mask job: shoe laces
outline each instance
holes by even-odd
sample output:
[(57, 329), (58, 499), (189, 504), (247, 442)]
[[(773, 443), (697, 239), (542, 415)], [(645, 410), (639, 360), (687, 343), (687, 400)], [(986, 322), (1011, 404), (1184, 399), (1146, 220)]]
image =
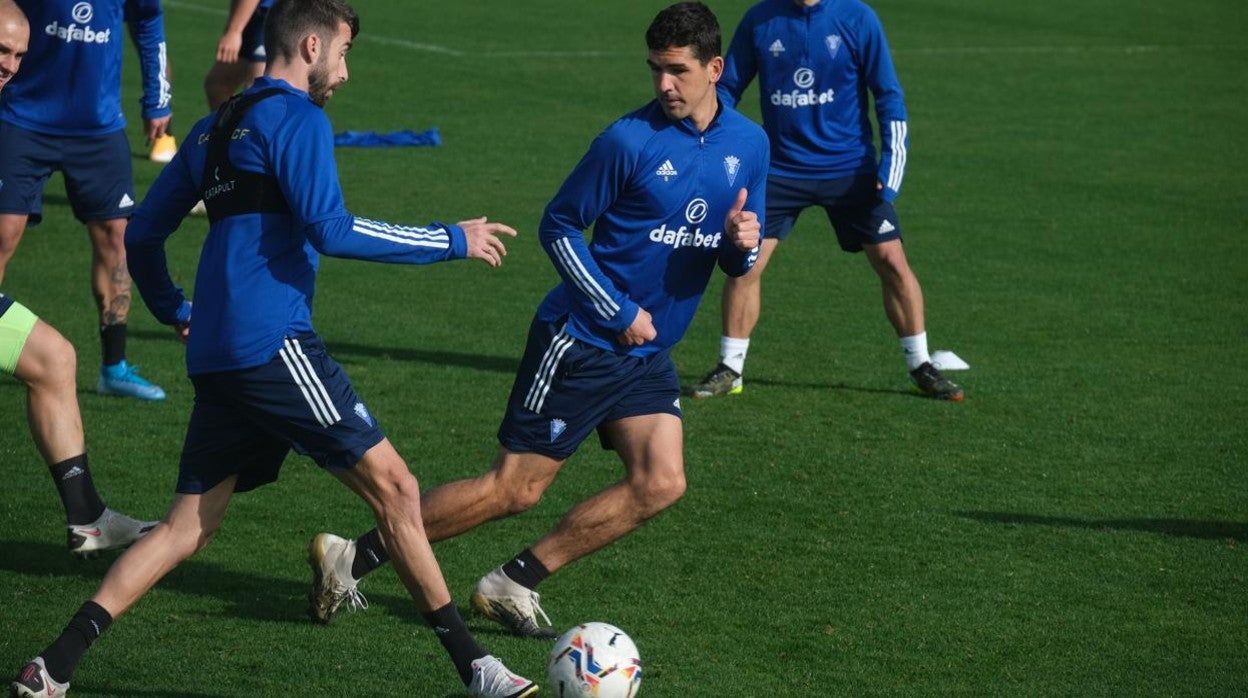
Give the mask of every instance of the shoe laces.
[(527, 680), (514, 674), (506, 668), (500, 660), (491, 656), (477, 665), (477, 675), (480, 679), (480, 689), (492, 694), (527, 683)]
[[(529, 600), (533, 611), (540, 615), (541, 617), (548, 626), (553, 625), (550, 619), (541, 607), (539, 601), (541, 595), (534, 591), (529, 591)], [(530, 612), (530, 615), (535, 622), (536, 619), (536, 615)]]
[(352, 611), (365, 610), (370, 606), (365, 596), (359, 590), (357, 585), (346, 586), (339, 584), (334, 588), (335, 610), (345, 602)]

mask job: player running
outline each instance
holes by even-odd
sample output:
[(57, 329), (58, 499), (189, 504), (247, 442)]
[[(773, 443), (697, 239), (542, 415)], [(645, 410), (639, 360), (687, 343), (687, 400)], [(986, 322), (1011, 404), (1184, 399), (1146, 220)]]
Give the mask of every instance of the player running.
[[(78, 663), (95, 640), (168, 572), (210, 543), (232, 496), (275, 481), (289, 449), (308, 456), (368, 503), (406, 587), (445, 648), (470, 695), (492, 698), (519, 698), (537, 693), (537, 684), (513, 674), (476, 642), (454, 605), (423, 529), (419, 485), (311, 326), (311, 305), (320, 254), (415, 265), (472, 256), (497, 267), (506, 249), (497, 236), (516, 234), (512, 228), (480, 218), (453, 225), (401, 226), (355, 216), (346, 211), (333, 153), (333, 131), (322, 107), (347, 79), (346, 57), (359, 28), (357, 13), (342, 0), (277, 0), (266, 23), (266, 44), (272, 54), (264, 78), (191, 129), (176, 158), (161, 172), (126, 234), (136, 282), (152, 314), (187, 338), (187, 366), (196, 395), (181, 459), (174, 503), (163, 521), (113, 565), (95, 594), (73, 616), (65, 630), (26, 667), (11, 687), (17, 696), (45, 698), (64, 693)], [(164, 244), (200, 198), (205, 201), (211, 223), (197, 271), (193, 329), (191, 304), (169, 276)]]
[[(481, 477), (445, 484), (427, 493), (422, 503), (426, 532), (434, 542), (535, 506), (569, 457), (596, 430), (603, 446), (617, 451), (624, 465), (624, 479), (573, 507), (551, 532), (479, 581), (472, 597), (473, 606), (517, 635), (555, 636), (539, 624), (539, 584), (553, 572), (620, 539), (678, 501), (685, 491), (680, 383), (669, 352), (685, 333), (716, 265), (731, 277), (747, 273), (757, 256), (769, 144), (761, 128), (717, 99), (715, 85), (722, 73), (720, 26), (704, 4), (686, 1), (661, 11), (645, 33), (656, 100), (616, 121), (597, 138), (545, 210), (539, 238), (563, 280), (539, 305), (498, 435), (500, 446), (493, 467)], [(343, 602), (359, 602), (358, 578), (387, 558), (383, 539), (373, 530), (354, 542), (323, 533), (311, 541), (313, 617), (327, 623)], [(593, 241), (586, 246), (582, 231), (592, 227)]]

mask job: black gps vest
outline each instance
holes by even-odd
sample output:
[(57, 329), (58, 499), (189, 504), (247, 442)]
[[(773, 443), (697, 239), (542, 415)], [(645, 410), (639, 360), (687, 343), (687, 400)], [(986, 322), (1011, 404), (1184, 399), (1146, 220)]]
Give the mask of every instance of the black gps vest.
[(284, 91), (275, 87), (244, 95), (237, 95), (221, 106), (208, 133), (208, 146), (200, 189), (200, 195), (206, 206), (209, 220), (213, 223), (230, 216), (254, 213), (275, 213), (290, 214), (290, 209), (274, 176), (240, 170), (229, 160), (228, 147), (231, 141), (246, 134), (237, 128), (242, 119), (256, 103)]

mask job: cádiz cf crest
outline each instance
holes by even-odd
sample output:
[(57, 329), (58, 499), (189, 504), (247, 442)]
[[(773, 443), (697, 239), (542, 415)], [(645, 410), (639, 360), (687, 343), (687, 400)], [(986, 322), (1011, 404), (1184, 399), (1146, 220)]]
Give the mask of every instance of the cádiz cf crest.
[(724, 158), (724, 165), (728, 180), (729, 186), (733, 186), (735, 184), (735, 180), (740, 168), (740, 158), (730, 155)]

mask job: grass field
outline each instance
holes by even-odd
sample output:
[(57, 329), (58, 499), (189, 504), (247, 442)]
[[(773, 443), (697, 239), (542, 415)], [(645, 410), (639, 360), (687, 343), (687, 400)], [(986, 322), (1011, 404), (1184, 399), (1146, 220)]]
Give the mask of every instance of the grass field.
[[(1248, 5), (1234, 0), (1151, 3), (1132, 0), (878, 0), (911, 112), (910, 166), (900, 204), (910, 260), (925, 288), (932, 348), (952, 348), (971, 363), (960, 405), (913, 397), (867, 262), (839, 253), (821, 215), (807, 214), (770, 266), (743, 396), (684, 405), (689, 493), (676, 507), (621, 543), (561, 571), (543, 585), (545, 606), (559, 629), (596, 619), (630, 631), (646, 663), (642, 696), (971, 695), (1242, 695), (1248, 692), (1248, 390), (1248, 177), (1244, 176)], [(484, 470), (532, 310), (556, 277), (534, 234), (543, 206), (601, 127), (650, 98), (642, 32), (662, 2), (405, 3), (359, 0), (363, 32), (351, 56), (351, 80), (327, 108), (337, 130), (441, 129), (441, 148), (338, 151), (347, 205), (365, 216), (414, 224), (486, 214), (522, 230), (501, 270), (464, 262), (413, 269), (327, 259), (317, 293), (317, 327), (426, 487)], [(280, 483), (236, 499), (215, 544), (171, 574), (93, 648), (74, 679), (74, 696), (215, 698), (233, 696), (460, 695), (452, 670), (390, 569), (377, 573), (363, 587), (373, 606), (326, 629), (306, 622), (304, 544), (318, 530), (357, 534), (371, 524), (365, 507), (308, 461), (291, 457)], [(27, 233), (3, 288), (60, 329), (80, 350), (80, 397), (96, 481), (112, 506), (154, 518), (168, 505), (192, 393), (178, 343), (137, 304), (131, 318), (130, 358), (170, 393), (162, 405), (120, 401), (93, 394), (99, 352), (88, 282), (89, 246), (55, 179), (47, 192), (44, 224)], [(22, 388), (10, 379), (0, 388), (0, 671), (14, 672), (53, 637), (101, 578), (112, 558), (80, 564), (64, 554), (60, 505), (24, 426)], [(436, 546), (453, 593), (464, 604), (476, 578), (541, 536), (573, 502), (619, 477), (617, 460), (591, 443), (575, 456), (538, 509)], [(203, 112), (200, 85), (224, 18), (225, 0), (167, 0), (179, 132)], [(675, 359), (688, 382), (715, 363), (719, 332), (718, 278)], [(522, 674), (544, 676), (546, 644), (503, 636), (484, 620), (469, 621), (484, 642)], [(206, 223), (192, 219), (170, 242), (174, 275), (189, 288)], [(158, 172), (140, 151), (137, 113), (129, 113), (141, 192)], [(713, 2), (729, 35), (747, 1)], [(134, 53), (128, 53), (127, 110), (137, 100)], [(743, 110), (758, 115), (752, 88)]]

